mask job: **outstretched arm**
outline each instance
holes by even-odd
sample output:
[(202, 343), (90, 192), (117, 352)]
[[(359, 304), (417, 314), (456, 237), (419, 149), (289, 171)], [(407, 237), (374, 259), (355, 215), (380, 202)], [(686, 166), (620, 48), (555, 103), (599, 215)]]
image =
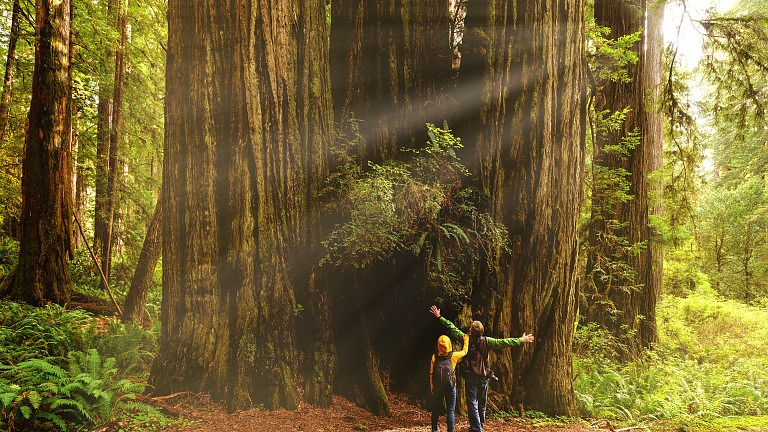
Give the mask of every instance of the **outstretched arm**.
[(430, 308), (430, 313), (434, 316), (440, 320), (441, 324), (443, 324), (448, 330), (449, 335), (452, 339), (457, 340), (462, 339), (465, 334), (455, 326), (452, 322), (441, 316), (440, 311), (434, 304)]

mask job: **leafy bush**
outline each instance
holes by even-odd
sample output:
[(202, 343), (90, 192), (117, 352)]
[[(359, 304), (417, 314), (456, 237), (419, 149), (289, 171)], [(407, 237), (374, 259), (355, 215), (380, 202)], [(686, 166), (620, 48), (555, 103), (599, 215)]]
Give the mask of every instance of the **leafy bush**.
[[(465, 299), (468, 293), (468, 279), (483, 256), (493, 256), (508, 248), (506, 228), (495, 221), (490, 215), (479, 210), (484, 195), (466, 185), (468, 170), (457, 157), (456, 150), (462, 147), (459, 139), (453, 136), (449, 130), (427, 124), (428, 141), (422, 147), (400, 149), (410, 154), (407, 160), (390, 160), (380, 165), (372, 163), (365, 168), (353, 157), (354, 151), (342, 150), (337, 169), (331, 177), (324, 194), (328, 202), (346, 220), (334, 228), (324, 243), (328, 253), (321, 262), (342, 267), (364, 268), (387, 259), (397, 252), (410, 252), (424, 263), (429, 284), (455, 302)], [(351, 147), (358, 143), (356, 125), (353, 121), (345, 138)]]

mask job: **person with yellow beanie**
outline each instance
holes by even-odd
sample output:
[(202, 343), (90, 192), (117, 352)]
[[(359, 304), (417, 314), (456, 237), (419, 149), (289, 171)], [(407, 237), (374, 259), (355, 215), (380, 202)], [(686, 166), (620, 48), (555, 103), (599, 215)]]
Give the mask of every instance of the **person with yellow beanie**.
[(454, 432), (455, 420), (456, 390), (455, 369), (459, 360), (467, 354), (469, 343), (469, 336), (465, 334), (463, 338), (463, 347), (461, 351), (453, 351), (450, 338), (444, 334), (439, 337), (437, 343), (437, 353), (433, 355), (430, 364), (430, 388), (432, 397), (431, 402), (431, 417), (432, 431), (436, 432), (439, 418), (445, 408), (448, 432)]

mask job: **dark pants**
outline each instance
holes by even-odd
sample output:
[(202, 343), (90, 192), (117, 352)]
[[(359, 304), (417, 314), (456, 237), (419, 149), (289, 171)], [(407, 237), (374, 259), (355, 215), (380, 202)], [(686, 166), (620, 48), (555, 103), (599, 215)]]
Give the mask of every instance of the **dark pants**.
[(482, 432), (485, 419), (488, 383), (488, 378), (476, 375), (469, 378), (465, 381), (465, 389), (468, 417), (471, 432)]
[(448, 432), (454, 432), (455, 418), (456, 392), (456, 387), (454, 386), (433, 394), (431, 419), (432, 431), (438, 431), (438, 420), (443, 411), (443, 402), (445, 409)]

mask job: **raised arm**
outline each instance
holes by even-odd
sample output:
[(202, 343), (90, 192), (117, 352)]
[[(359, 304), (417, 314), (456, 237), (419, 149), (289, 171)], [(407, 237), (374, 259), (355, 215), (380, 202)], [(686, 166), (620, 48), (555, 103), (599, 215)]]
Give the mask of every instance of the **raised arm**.
[(454, 340), (464, 339), (465, 334), (455, 326), (452, 322), (441, 316), (440, 311), (435, 305), (430, 307), (430, 313), (434, 316), (439, 319), (441, 323), (446, 327), (448, 331), (448, 335)]

